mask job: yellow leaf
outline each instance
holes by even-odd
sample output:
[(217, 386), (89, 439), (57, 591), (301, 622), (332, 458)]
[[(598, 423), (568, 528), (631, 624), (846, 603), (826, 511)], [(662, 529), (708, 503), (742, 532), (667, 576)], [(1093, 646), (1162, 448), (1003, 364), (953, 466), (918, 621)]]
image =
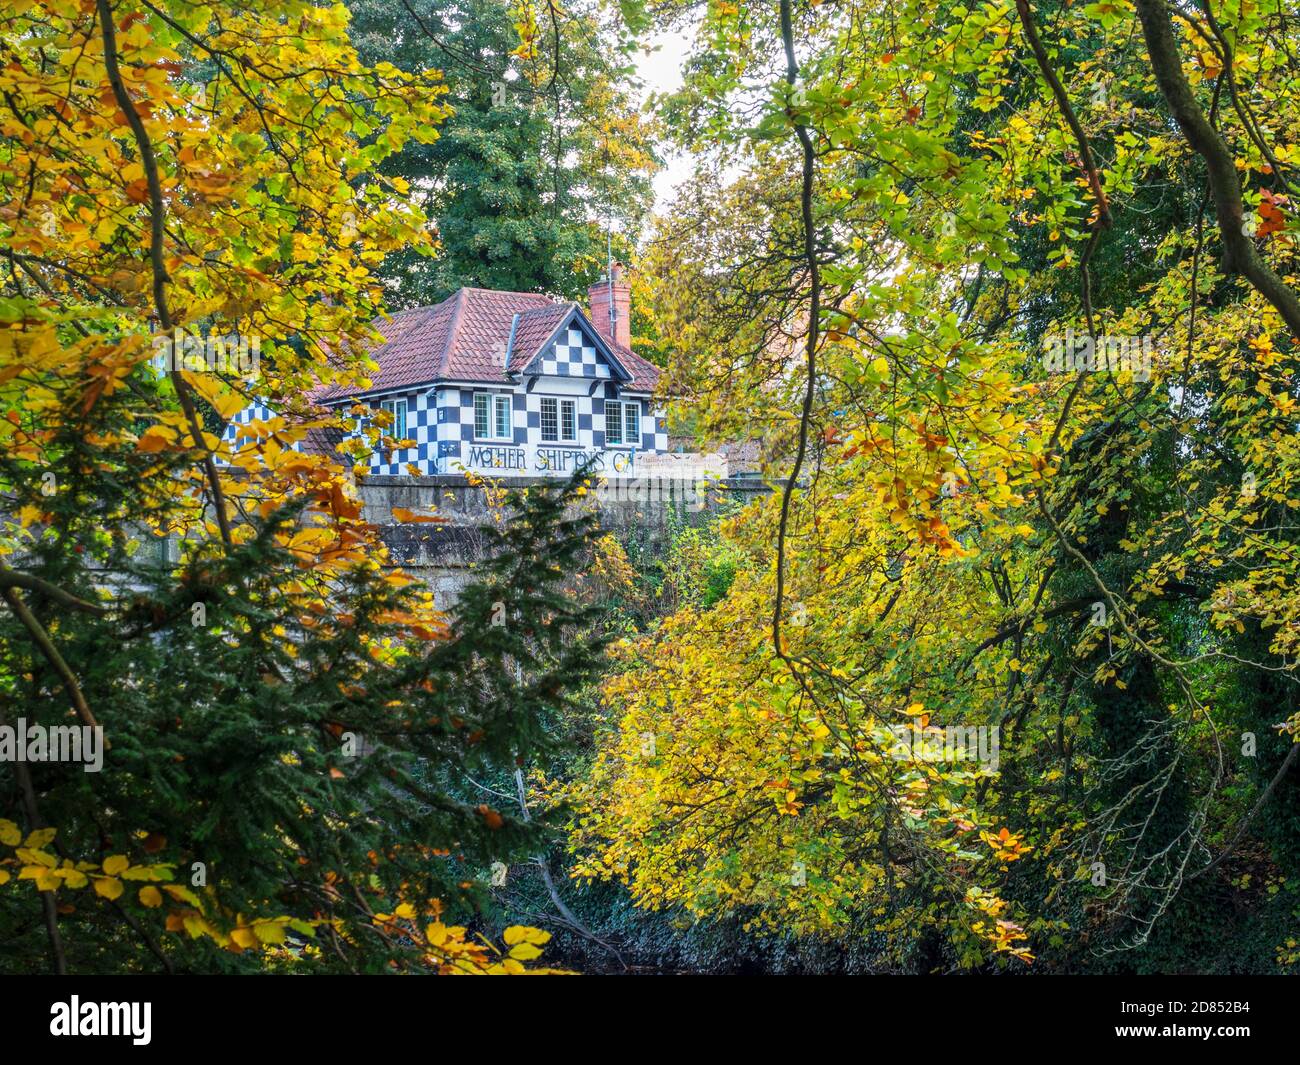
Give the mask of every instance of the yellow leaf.
[(153, 425), (140, 436), (137, 446), (138, 450), (148, 453), (159, 452), (173, 445), (177, 439), (177, 433), (169, 427), (160, 425)]
[(158, 908), (162, 903), (162, 896), (158, 889), (150, 884), (140, 889), (139, 894), (139, 900), (141, 904), (149, 908)]
[(202, 900), (192, 891), (183, 885), (165, 884), (162, 890), (176, 900), (187, 902), (201, 911), (203, 910)]
[(106, 875), (115, 877), (129, 867), (129, 860), (125, 856), (119, 855), (113, 855), (104, 860), (102, 864), (103, 871)]
[(55, 868), (58, 863), (57, 858), (45, 852), (24, 847), (16, 850), (17, 857), (24, 862), (49, 868)]
[(206, 374), (200, 375), (186, 371), (185, 380), (220, 414), (223, 421), (228, 421), (248, 405), (245, 398), (230, 388), (218, 378)]
[(392, 507), (391, 512), (394, 519), (400, 523), (441, 523), (446, 522), (447, 518), (431, 515), (423, 515), (402, 507)]
[(215, 936), (213, 928), (201, 917), (194, 914), (185, 914), (182, 919), (182, 926), (192, 939), (196, 939), (205, 934)]
[(257, 942), (257, 938), (252, 928), (248, 927), (239, 927), (231, 931), (231, 939), (242, 948), (250, 949), (256, 946)]
[(43, 891), (56, 890), (61, 884), (60, 879), (47, 867), (40, 865), (30, 865), (22, 867), (18, 878), (33, 880), (38, 890)]
[(23, 845), (28, 848), (42, 848), (49, 844), (55, 837), (57, 833), (57, 829), (53, 828), (45, 828), (30, 832)]
[(122, 895), (124, 887), (121, 881), (112, 877), (94, 878), (93, 885), (94, 891), (99, 895), (110, 900), (114, 900)]
[(254, 931), (258, 940), (264, 944), (277, 944), (285, 941), (285, 930), (283, 925), (275, 922), (260, 922), (254, 925)]
[(17, 846), (22, 838), (21, 833), (17, 825), (11, 821), (0, 819), (0, 842), (8, 846)]
[[(511, 930), (518, 934), (515, 942), (525, 942), (540, 945), (547, 943), (551, 937), (551, 933), (537, 928), (526, 926), (513, 926)], [(508, 938), (507, 943), (511, 942)]]

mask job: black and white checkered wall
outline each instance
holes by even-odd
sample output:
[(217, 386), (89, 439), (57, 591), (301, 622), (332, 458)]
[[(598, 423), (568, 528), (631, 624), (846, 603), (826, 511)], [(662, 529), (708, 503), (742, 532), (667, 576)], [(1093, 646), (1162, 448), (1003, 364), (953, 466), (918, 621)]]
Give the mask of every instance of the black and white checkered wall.
[(248, 425), (255, 421), (267, 421), (276, 415), (261, 401), (257, 401), (236, 413), (227, 425), (223, 437), (227, 441), (234, 441), (238, 434), (238, 430), (240, 426)]
[[(256, 422), (266, 422), (277, 416), (275, 412), (259, 400), (237, 412), (227, 424), (223, 432), (223, 441), (231, 447), (232, 451), (237, 450), (262, 434), (256, 432), (248, 432), (245, 428)], [(295, 450), (300, 446), (295, 444)]]
[[(611, 382), (603, 387), (604, 397), (598, 395), (593, 402), (593, 417), (596, 428), (592, 446), (601, 449), (608, 447), (605, 431), (606, 421), (606, 402), (619, 399), (623, 402), (636, 402), (639, 406), (639, 438), (634, 444), (638, 451), (657, 453), (667, 451), (667, 435), (663, 411), (652, 407), (647, 396), (629, 396), (621, 391)], [(632, 442), (625, 442), (624, 446), (632, 446)]]
[[(433, 390), (427, 389), (423, 391), (385, 396), (383, 402), (406, 400), (407, 413), (405, 438), (412, 440), (415, 446), (391, 450), (383, 442), (371, 458), (369, 473), (383, 475), (397, 475), (413, 472), (407, 468), (414, 465), (421, 474), (432, 473), (437, 453), (437, 431), (436, 398)], [(378, 409), (379, 401), (368, 404)]]
[[(440, 387), (437, 401), (438, 441), (436, 452), (439, 459), (437, 473), (454, 472), (457, 463), (468, 463), (472, 447), (539, 447), (591, 450), (603, 450), (610, 446), (605, 439), (605, 412), (606, 392), (618, 394), (617, 386), (610, 382), (600, 387), (597, 395), (546, 392), (544, 382), (526, 377), (518, 389), (509, 393), (512, 397), (512, 440), (504, 441), (495, 438), (475, 439), (474, 393), (502, 394), (508, 390), (490, 387)], [(544, 398), (575, 403), (576, 440), (542, 440), (542, 402)], [(647, 397), (636, 397), (640, 412), (640, 438), (635, 444), (618, 445), (641, 451), (663, 452), (667, 450), (667, 436), (662, 412), (652, 409)], [(533, 391), (524, 391), (530, 381), (535, 385)]]
[(532, 368), (542, 376), (601, 378), (610, 378), (612, 373), (607, 363), (602, 359), (594, 346), (587, 341), (579, 328), (570, 327), (557, 337), (552, 346), (533, 362)]
[[(667, 437), (662, 411), (652, 409), (647, 396), (627, 396), (613, 379), (612, 370), (578, 328), (567, 328), (532, 365), (516, 384), (438, 385), (407, 393), (384, 396), (381, 401), (407, 400), (406, 438), (413, 440), (413, 447), (391, 450), (382, 444), (371, 457), (368, 469), (371, 474), (386, 475), (451, 473), (470, 461), (472, 448), (606, 450), (605, 405), (610, 400), (638, 402), (640, 413), (640, 438), (614, 446), (643, 453), (667, 451)], [(511, 396), (511, 439), (475, 439), (475, 393)], [(542, 398), (575, 403), (577, 440), (543, 441), (542, 437)], [(241, 426), (275, 416), (264, 404), (256, 403), (237, 413), (225, 431), (227, 439), (233, 441)], [(537, 473), (524, 462), (506, 468), (503, 472)], [(546, 377), (568, 379), (568, 384), (547, 389)], [(583, 390), (574, 390), (573, 378), (585, 378), (591, 383)], [(362, 400), (378, 411), (380, 398)]]

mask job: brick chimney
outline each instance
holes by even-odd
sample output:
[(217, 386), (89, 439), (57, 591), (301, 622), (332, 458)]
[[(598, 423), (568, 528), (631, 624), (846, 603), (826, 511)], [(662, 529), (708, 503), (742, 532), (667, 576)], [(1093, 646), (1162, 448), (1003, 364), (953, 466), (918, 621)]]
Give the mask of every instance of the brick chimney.
[(616, 262), (611, 265), (612, 278), (603, 279), (589, 287), (590, 318), (595, 327), (607, 341), (611, 341), (625, 348), (630, 348), (630, 287), (623, 279), (623, 267)]

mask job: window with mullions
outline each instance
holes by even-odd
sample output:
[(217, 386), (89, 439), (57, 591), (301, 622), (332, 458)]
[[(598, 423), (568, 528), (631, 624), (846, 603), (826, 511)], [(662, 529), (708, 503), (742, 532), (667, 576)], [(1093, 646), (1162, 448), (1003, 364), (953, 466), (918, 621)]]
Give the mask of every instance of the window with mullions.
[(541, 400), (541, 437), (544, 442), (577, 442), (576, 412), (576, 400), (561, 400), (544, 396)]
[(637, 446), (640, 442), (640, 403), (635, 401), (606, 401), (605, 406), (606, 444), (613, 446)]
[(509, 440), (512, 436), (511, 425), (512, 401), (510, 395), (498, 395), (486, 393), (476, 393), (474, 399), (475, 425), (474, 434), (477, 439)]

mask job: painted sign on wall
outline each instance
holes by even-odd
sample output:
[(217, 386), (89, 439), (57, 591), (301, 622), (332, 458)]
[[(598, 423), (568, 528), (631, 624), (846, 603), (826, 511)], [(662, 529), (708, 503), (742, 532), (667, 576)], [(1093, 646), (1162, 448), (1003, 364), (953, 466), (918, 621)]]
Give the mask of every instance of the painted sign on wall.
[(538, 476), (567, 476), (585, 463), (590, 463), (594, 474), (625, 476), (634, 475), (636, 468), (636, 449), (595, 449), (552, 444), (533, 444), (523, 445), (466, 443), (462, 445), (462, 456), (449, 455), (442, 459), (444, 473), (453, 473), (462, 468), (476, 472), (495, 475)]

